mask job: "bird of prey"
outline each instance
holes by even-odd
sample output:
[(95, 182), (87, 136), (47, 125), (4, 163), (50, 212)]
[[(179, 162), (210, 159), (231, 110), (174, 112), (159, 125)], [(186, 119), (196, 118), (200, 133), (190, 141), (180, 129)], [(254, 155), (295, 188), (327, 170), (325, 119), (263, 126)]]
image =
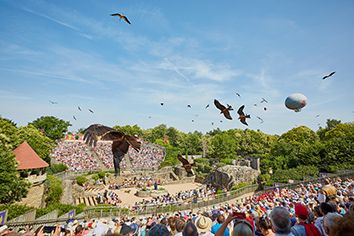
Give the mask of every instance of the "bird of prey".
[(257, 104), (254, 104), (254, 106), (257, 106)]
[(207, 104), (205, 108), (205, 109), (209, 108), (209, 104)]
[(187, 107), (190, 108), (191, 108), (191, 105), (188, 104)]
[(321, 115), (317, 114), (319, 115), (316, 115), (316, 119), (317, 118)]
[(99, 124), (93, 124), (88, 127), (84, 132), (84, 140), (86, 144), (92, 147), (96, 147), (98, 139), (99, 140), (113, 141), (112, 144), (113, 161), (115, 170), (115, 174), (117, 177), (120, 173), (120, 163), (127, 152), (128, 152), (129, 146), (131, 146), (137, 151), (139, 151), (141, 147), (141, 141), (135, 136), (126, 135), (122, 132), (116, 130), (112, 128)]
[(194, 162), (193, 164), (189, 163), (190, 162), (186, 159), (181, 156), (183, 155), (178, 154), (177, 159), (178, 157), (178, 159), (182, 164), (182, 165), (186, 171), (188, 175), (189, 176), (193, 176), (194, 174), (192, 168), (194, 166)]
[(211, 122), (211, 125), (214, 125), (214, 122)]
[(322, 78), (324, 80), (334, 75), (335, 73), (335, 71), (331, 72), (331, 73), (327, 75)]
[(75, 116), (72, 117), (74, 118), (72, 119), (77, 120)]
[(239, 118), (240, 122), (246, 125), (248, 125), (246, 121), (246, 118), (251, 118), (250, 115), (245, 115), (245, 112), (244, 114), (243, 110), (245, 106), (246, 105), (242, 105), (238, 110), (237, 113), (239, 114)]
[(257, 117), (261, 122), (262, 124), (264, 122), (263, 119), (258, 116)]
[(151, 119), (151, 116), (148, 116), (149, 119)]
[(161, 106), (165, 105), (163, 104), (165, 103), (160, 103)]
[(194, 122), (193, 118), (192, 121), (193, 122)]
[(268, 101), (266, 99), (262, 98), (262, 101), (259, 103), (264, 103), (262, 102), (268, 103)]
[(240, 98), (241, 97), (240, 94), (236, 92), (236, 95)]
[(81, 106), (78, 106), (78, 110), (81, 111), (82, 111), (80, 107)]
[(48, 101), (52, 104), (59, 104), (57, 102), (49, 100), (51, 101)]
[(90, 109), (89, 110), (88, 108), (89, 112), (94, 113), (94, 111)]
[(227, 108), (218, 101), (219, 100), (214, 99), (214, 103), (217, 108), (221, 111), (220, 114), (223, 113), (225, 117), (226, 118), (232, 120), (232, 118), (229, 111), (233, 110), (233, 108), (229, 105), (227, 103)]
[(262, 109), (265, 111), (268, 109), (265, 107)]
[(115, 14), (111, 14), (111, 16), (117, 16), (121, 19), (122, 19), (129, 24), (131, 24), (131, 23), (126, 16), (119, 13), (113, 13)]
[(220, 120), (220, 124), (221, 123), (224, 121)]

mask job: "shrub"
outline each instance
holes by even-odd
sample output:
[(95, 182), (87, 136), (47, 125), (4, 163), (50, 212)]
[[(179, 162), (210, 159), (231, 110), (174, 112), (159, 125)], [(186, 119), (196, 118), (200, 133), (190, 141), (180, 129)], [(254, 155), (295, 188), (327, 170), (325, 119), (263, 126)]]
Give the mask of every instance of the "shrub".
[(40, 217), (53, 211), (57, 209), (58, 209), (58, 216), (60, 216), (68, 212), (73, 209), (75, 209), (77, 215), (84, 211), (85, 207), (85, 205), (83, 204), (75, 205), (63, 204), (59, 203), (55, 203), (43, 208), (37, 209), (36, 214), (36, 218)]
[(106, 175), (106, 173), (102, 171), (101, 171), (97, 173), (99, 178), (99, 179), (103, 179)]
[(276, 171), (272, 177), (273, 177), (274, 182), (276, 182), (287, 183), (289, 179), (294, 180), (302, 180), (306, 177), (318, 177), (319, 173), (319, 171), (317, 167), (313, 166), (298, 166), (298, 167), (285, 170), (280, 169)]
[(96, 181), (99, 179), (100, 179), (100, 178), (98, 174), (94, 174), (93, 176), (92, 174), (92, 178), (95, 182)]
[(86, 183), (87, 182), (87, 178), (86, 177), (82, 175), (83, 176), (78, 176), (76, 177), (76, 181), (78, 185), (83, 186), (85, 182)]
[(53, 174), (62, 172), (66, 170), (67, 170), (68, 167), (64, 164), (62, 163), (58, 163), (60, 164), (55, 164), (51, 165), (49, 169), (50, 169), (49, 172), (53, 173)]
[(245, 182), (241, 182), (241, 183), (235, 185), (231, 188), (231, 192), (232, 191), (245, 187), (249, 185), (249, 184)]
[(24, 205), (16, 204), (11, 204), (7, 205), (3, 204), (5, 205), (0, 205), (0, 211), (2, 211), (6, 209), (8, 210), (8, 213), (7, 220), (10, 220), (19, 216), (26, 213), (31, 210), (35, 208)]
[(48, 187), (48, 191), (46, 199), (47, 206), (48, 205), (56, 203), (59, 203), (63, 192), (62, 183), (62, 181), (54, 176), (50, 175), (48, 175), (47, 180)]

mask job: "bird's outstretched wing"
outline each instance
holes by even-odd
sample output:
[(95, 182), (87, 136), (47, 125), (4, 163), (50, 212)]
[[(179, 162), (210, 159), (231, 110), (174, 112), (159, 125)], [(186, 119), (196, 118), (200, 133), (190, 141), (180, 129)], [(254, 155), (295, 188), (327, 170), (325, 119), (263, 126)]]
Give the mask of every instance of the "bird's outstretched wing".
[(232, 120), (232, 118), (230, 114), (229, 110), (224, 110), (223, 113), (225, 117), (226, 118), (230, 120)]
[(185, 165), (189, 165), (190, 164), (188, 160), (182, 157), (182, 155), (178, 154), (177, 159), (178, 157), (178, 160), (182, 163), (183, 167)]
[(121, 17), (129, 24), (131, 24), (131, 23), (126, 16)]
[[(114, 140), (112, 139), (107, 139), (112, 137), (112, 134), (108, 134), (108, 133), (112, 132), (119, 132), (112, 128), (99, 124), (94, 124), (90, 126), (85, 130), (84, 131), (84, 138), (83, 138), (86, 144), (87, 144), (90, 146), (96, 146), (99, 137), (101, 140), (104, 136), (105, 137), (104, 140)], [(117, 134), (116, 133), (114, 137), (116, 137), (119, 135)], [(120, 134), (122, 134), (121, 131)]]
[(237, 112), (240, 116), (244, 116), (245, 115), (243, 111), (243, 110), (245, 106), (246, 105), (242, 105), (238, 110)]
[(117, 16), (121, 17), (122, 15), (119, 13), (114, 13), (110, 15), (113, 16)]
[(223, 111), (227, 108), (225, 106), (221, 104), (218, 100), (214, 99), (214, 105), (221, 111)]
[(240, 118), (240, 122), (248, 126), (247, 121), (246, 123), (246, 119), (247, 118), (244, 117)]
[(141, 147), (141, 142), (138, 138), (134, 136), (127, 135), (125, 136), (127, 141), (132, 147), (133, 148), (137, 151), (139, 151)]
[(322, 78), (323, 80), (334, 75), (335, 73), (335, 71), (331, 72), (331, 73), (327, 75)]
[(209, 105), (208, 103), (205, 108), (206, 110), (209, 106)]

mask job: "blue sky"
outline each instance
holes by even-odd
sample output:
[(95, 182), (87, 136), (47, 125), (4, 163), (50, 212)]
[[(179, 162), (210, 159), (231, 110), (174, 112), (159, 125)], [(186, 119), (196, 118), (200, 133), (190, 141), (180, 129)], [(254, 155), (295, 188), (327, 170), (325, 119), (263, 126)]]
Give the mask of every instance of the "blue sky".
[[(314, 1), (245, 1), (218, 1), (196, 0), (160, 1), (106, 0), (64, 1), (0, 0), (0, 115), (23, 125), (43, 115), (53, 115), (71, 122), (73, 130), (95, 123), (110, 125), (137, 124), (146, 129), (162, 123), (186, 131), (198, 130), (205, 132), (217, 127), (222, 129), (247, 128), (237, 120), (236, 112), (232, 113), (234, 120), (228, 121), (222, 117), (212, 103), (215, 97), (225, 104), (232, 104), (235, 110), (244, 103), (246, 113), (251, 114), (249, 128), (280, 134), (296, 126), (305, 125), (316, 130), (319, 124), (324, 125), (327, 118), (339, 119), (345, 122), (352, 122), (354, 117), (354, 84), (353, 80), (354, 56), (354, 1), (335, 1), (322, 0)], [(302, 93), (308, 97), (308, 104), (301, 112), (296, 113), (285, 108), (284, 101), (287, 96), (296, 92)], [(123, 13), (130, 19), (131, 25), (109, 15), (116, 12)], [(269, 100), (266, 112), (259, 103), (263, 97)], [(333, 77), (326, 80), (320, 78), (332, 71), (337, 71)], [(256, 116), (263, 117), (264, 123), (260, 123)], [(49, 100), (56, 101), (56, 105), (49, 104)], [(241, 98), (236, 97), (235, 92), (241, 93)], [(94, 110), (94, 114), (89, 113), (88, 109)], [(84, 111), (77, 110), (79, 105)], [(209, 103), (209, 109), (203, 109)]]

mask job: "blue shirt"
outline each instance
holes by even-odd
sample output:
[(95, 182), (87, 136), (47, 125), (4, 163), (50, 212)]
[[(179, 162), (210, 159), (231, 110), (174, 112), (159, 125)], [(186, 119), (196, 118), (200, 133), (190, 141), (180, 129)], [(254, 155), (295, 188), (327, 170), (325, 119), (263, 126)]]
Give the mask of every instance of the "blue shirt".
[[(223, 224), (216, 223), (213, 227), (212, 225), (211, 231), (214, 235), (215, 234), (221, 226)], [(226, 228), (224, 233), (223, 236), (229, 236), (229, 230), (230, 229)]]

